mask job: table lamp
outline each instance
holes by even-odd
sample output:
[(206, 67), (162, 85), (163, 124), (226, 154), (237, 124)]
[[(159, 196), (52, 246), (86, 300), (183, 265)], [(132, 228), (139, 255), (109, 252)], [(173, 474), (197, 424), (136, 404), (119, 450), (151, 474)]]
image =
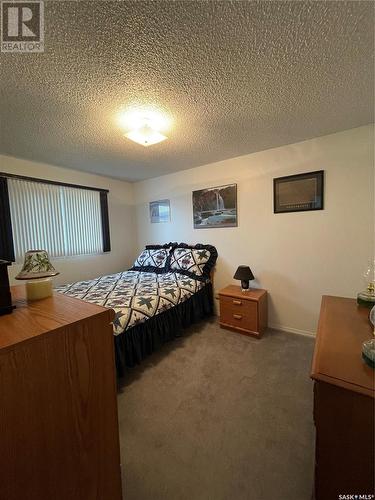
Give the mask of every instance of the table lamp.
[(249, 290), (249, 281), (255, 279), (251, 270), (249, 266), (242, 265), (237, 268), (237, 269), (233, 277), (234, 279), (242, 281), (241, 282), (241, 288), (243, 292)]
[(26, 252), (23, 267), (19, 274), (14, 278), (18, 280), (27, 280), (26, 285), (27, 300), (36, 300), (48, 297), (52, 295), (52, 282), (51, 277), (55, 276), (59, 274), (52, 265), (49, 259), (48, 253), (44, 250), (31, 250)]

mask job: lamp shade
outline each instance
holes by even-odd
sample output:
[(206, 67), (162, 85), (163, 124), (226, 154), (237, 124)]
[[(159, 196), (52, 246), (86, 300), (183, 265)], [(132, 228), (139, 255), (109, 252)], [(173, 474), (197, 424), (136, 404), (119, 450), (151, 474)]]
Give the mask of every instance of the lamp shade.
[(234, 279), (244, 281), (254, 280), (255, 278), (249, 266), (242, 265), (237, 268), (237, 269), (233, 277)]
[(26, 252), (23, 267), (22, 269), (15, 278), (19, 280), (28, 280), (46, 278), (54, 276), (60, 274), (55, 269), (51, 263), (49, 259), (48, 253), (44, 250), (31, 250)]

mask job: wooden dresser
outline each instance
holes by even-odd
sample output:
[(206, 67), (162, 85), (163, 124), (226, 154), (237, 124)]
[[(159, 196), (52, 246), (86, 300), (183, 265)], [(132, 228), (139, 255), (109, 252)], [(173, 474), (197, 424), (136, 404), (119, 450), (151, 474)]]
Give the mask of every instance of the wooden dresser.
[(122, 499), (116, 390), (112, 326), (113, 311), (60, 294), (28, 304), (25, 299), (24, 286), (12, 287), (13, 303), (17, 306), (13, 313), (0, 318), (0, 500), (118, 500)]
[(358, 307), (354, 299), (328, 296), (323, 296), (312, 368), (312, 377), (314, 381), (314, 420), (316, 428), (315, 493), (316, 500), (336, 500), (342, 495), (370, 495), (374, 493), (374, 424), (375, 392), (374, 383), (375, 371), (366, 365), (361, 359), (361, 348), (362, 342), (371, 338), (372, 330), (368, 319), (369, 309)]
[(267, 326), (267, 291), (262, 289), (252, 289), (242, 293), (241, 287), (236, 285), (230, 285), (219, 291), (220, 305), (220, 326), (238, 331), (240, 333), (257, 337), (261, 337)]

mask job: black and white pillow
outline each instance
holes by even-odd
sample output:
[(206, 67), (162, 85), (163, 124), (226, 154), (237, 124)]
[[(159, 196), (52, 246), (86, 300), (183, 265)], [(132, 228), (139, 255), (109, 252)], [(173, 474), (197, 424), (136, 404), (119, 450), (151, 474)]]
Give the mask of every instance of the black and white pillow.
[(170, 266), (171, 271), (178, 272), (194, 278), (202, 279), (206, 278), (217, 260), (217, 252), (214, 246), (199, 244), (192, 246), (182, 243), (172, 250)]
[(163, 249), (145, 249), (138, 257), (135, 262), (133, 267), (147, 267), (151, 266), (155, 267), (159, 269), (165, 267), (166, 262), (169, 255), (169, 250)]
[(134, 270), (148, 272), (155, 272), (159, 273), (164, 272), (168, 272), (169, 268), (170, 256), (171, 258), (170, 252), (172, 249), (174, 244), (172, 243), (162, 245), (147, 245), (140, 255), (138, 256), (131, 269)]

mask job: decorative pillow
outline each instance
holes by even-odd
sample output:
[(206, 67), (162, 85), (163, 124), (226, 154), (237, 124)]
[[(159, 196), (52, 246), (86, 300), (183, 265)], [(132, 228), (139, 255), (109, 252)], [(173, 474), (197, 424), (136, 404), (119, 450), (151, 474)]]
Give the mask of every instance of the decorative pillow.
[(192, 246), (181, 242), (172, 252), (170, 266), (171, 271), (178, 272), (196, 279), (206, 279), (210, 271), (213, 267), (217, 259), (217, 252), (215, 246), (199, 244)]
[(169, 268), (170, 257), (170, 252), (172, 248), (177, 244), (175, 243), (170, 243), (163, 245), (147, 245), (140, 255), (137, 258), (131, 270), (137, 270), (147, 272), (155, 272), (159, 273), (168, 272)]

